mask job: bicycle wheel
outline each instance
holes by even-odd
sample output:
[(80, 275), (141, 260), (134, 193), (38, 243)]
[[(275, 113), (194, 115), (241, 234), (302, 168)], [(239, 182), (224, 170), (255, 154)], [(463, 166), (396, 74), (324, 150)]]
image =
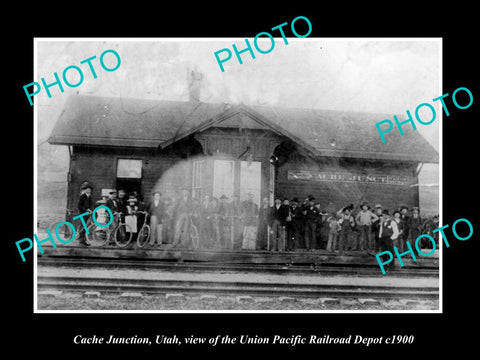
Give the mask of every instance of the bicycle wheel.
[(144, 225), (138, 234), (137, 239), (137, 246), (140, 248), (142, 248), (148, 245), (149, 244), (150, 232), (150, 226), (148, 225)]
[(116, 229), (114, 235), (114, 240), (118, 247), (127, 247), (130, 243), (132, 239), (132, 232), (130, 226), (126, 224), (120, 224)]
[(198, 230), (196, 226), (192, 224), (191, 227), (190, 232), (190, 236), (191, 242), (193, 249), (198, 249), (200, 241), (199, 240), (199, 234)]
[(87, 240), (94, 246), (103, 246), (108, 242), (109, 238), (109, 233), (108, 228), (103, 228), (93, 223), (88, 226), (88, 230), (89, 234), (86, 234)]
[[(63, 224), (58, 228), (58, 233), (63, 241), (69, 241), (69, 242), (74, 240), (76, 239), (72, 239), (72, 229), (69, 225)], [(77, 231), (75, 234), (75, 238), (77, 238), (77, 233), (78, 235)], [(56, 229), (55, 227), (52, 229)]]

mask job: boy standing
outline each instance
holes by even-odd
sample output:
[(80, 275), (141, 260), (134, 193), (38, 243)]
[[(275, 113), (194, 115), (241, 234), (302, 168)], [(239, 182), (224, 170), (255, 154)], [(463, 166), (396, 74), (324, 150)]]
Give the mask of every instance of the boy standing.
[(343, 254), (348, 243), (348, 240), (353, 228), (355, 227), (355, 221), (351, 213), (353, 208), (353, 204), (343, 208), (337, 212), (337, 215), (340, 216), (339, 223), (341, 227), (339, 238), (339, 250), (341, 254)]
[(338, 235), (340, 231), (341, 227), (339, 223), (339, 219), (335, 213), (332, 213), (330, 217), (327, 220), (328, 225), (329, 223), (328, 241), (326, 249), (330, 252), (334, 252), (336, 250), (337, 244)]

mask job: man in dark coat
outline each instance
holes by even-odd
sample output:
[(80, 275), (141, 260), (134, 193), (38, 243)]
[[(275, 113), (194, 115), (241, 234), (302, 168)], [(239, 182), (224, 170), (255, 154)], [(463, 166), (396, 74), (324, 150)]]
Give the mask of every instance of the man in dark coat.
[[(419, 213), (419, 208), (417, 207), (413, 207), (412, 210), (412, 215), (409, 219), (408, 225), (409, 233), (408, 238), (413, 248), (414, 246), (417, 238), (422, 232), (423, 222), (421, 217)], [(424, 239), (421, 239), (420, 244), (420, 248), (424, 247), (423, 246), (422, 241)], [(428, 244), (429, 243), (431, 242), (427, 240)]]
[[(80, 190), (81, 192), (77, 205), (78, 210), (80, 215), (86, 212), (90, 215), (83, 217), (86, 224), (92, 212), (93, 202), (91, 196), (92, 186), (87, 182), (82, 183)], [(85, 229), (82, 222), (79, 223), (77, 230), (79, 243), (83, 246), (91, 246), (86, 240), (86, 236)]]
[(372, 223), (371, 229), (374, 237), (374, 244), (373, 252), (379, 251), (380, 247), (380, 240), (379, 235), (380, 225), (382, 220), (383, 214), (383, 210), (381, 204), (376, 204), (375, 207), (374, 213), (377, 217), (377, 220), (373, 220)]
[(242, 202), (243, 209), (244, 223), (244, 230), (242, 248), (251, 249), (256, 249), (256, 242), (258, 223), (258, 211), (259, 213), (258, 205), (254, 201), (254, 197), (252, 193), (247, 193), (248, 199)]
[[(106, 201), (106, 205), (111, 211), (113, 215), (114, 213), (113, 219), (111, 224), (109, 227), (110, 231), (111, 230), (115, 229), (118, 224), (118, 217), (114, 215), (119, 212), (119, 205), (120, 207), (119, 201), (117, 198), (117, 190), (113, 190), (109, 192), (109, 197)], [(113, 243), (113, 240), (110, 240), (111, 243)]]
[(320, 220), (320, 213), (319, 209), (315, 205), (315, 198), (311, 197), (309, 200), (309, 205), (304, 209), (305, 227), (305, 248), (308, 250), (313, 250), (316, 245), (316, 227)]
[(202, 202), (199, 206), (199, 220), (200, 226), (199, 228), (201, 236), (201, 241), (202, 247), (209, 248), (213, 247), (215, 237), (214, 228), (214, 218), (216, 209), (215, 207), (217, 203), (213, 202), (209, 194), (205, 194)]
[(117, 203), (118, 201), (117, 209), (118, 207), (118, 212), (122, 212), (120, 213), (125, 214), (126, 210), (127, 201), (126, 194), (125, 190), (121, 189), (119, 189), (118, 192), (118, 196)]
[(153, 193), (153, 198), (151, 202), (148, 207), (148, 212), (150, 216), (150, 225), (151, 233), (150, 244), (162, 244), (163, 240), (163, 227), (164, 207), (164, 203), (161, 198), (161, 193), (157, 191)]
[(406, 242), (408, 241), (410, 217), (407, 213), (408, 213), (408, 209), (406, 206), (402, 206), (401, 205), (400, 210), (401, 228), (402, 232), (399, 238), (399, 240), (400, 248), (398, 249), (400, 252), (404, 252), (407, 248)]
[(230, 239), (231, 243), (233, 249), (239, 249), (242, 247), (243, 231), (243, 214), (244, 210), (241, 201), (240, 203), (239, 195), (235, 194), (232, 197), (232, 201), (228, 204), (227, 211), (228, 220), (230, 224), (231, 228), (231, 235)]
[(172, 246), (183, 246), (187, 245), (187, 239), (190, 235), (189, 221), (189, 217), (192, 212), (192, 200), (190, 196), (190, 192), (186, 189), (183, 189), (181, 197), (176, 201), (174, 210), (173, 214), (174, 222), (174, 232)]
[(289, 247), (292, 251), (301, 247), (302, 247), (303, 238), (302, 234), (304, 231), (304, 217), (302, 212), (302, 208), (299, 206), (298, 202), (299, 202), (298, 198), (294, 198), (291, 203), (291, 210), (290, 208), (291, 217), (289, 238), (290, 243)]
[[(380, 243), (380, 251), (388, 251), (394, 254), (393, 246), (395, 237), (398, 236), (398, 230), (397, 223), (392, 219), (390, 217), (388, 210), (383, 210), (382, 215), (382, 219), (380, 223), (379, 233)], [(395, 256), (393, 256), (392, 261), (384, 266), (384, 271), (394, 267), (395, 261)], [(383, 256), (382, 262), (386, 262), (386, 261)]]
[(118, 212), (118, 208), (119, 204), (117, 197), (117, 193), (116, 190), (113, 190), (109, 192), (109, 197), (106, 201), (106, 205), (112, 212), (113, 213)]
[(267, 247), (267, 239), (269, 235), (268, 233), (269, 219), (269, 210), (270, 212), (269, 202), (267, 197), (262, 199), (262, 204), (259, 209), (258, 216), (258, 222), (257, 237), (256, 250), (265, 250)]
[(275, 204), (270, 209), (270, 223), (272, 235), (271, 240), (271, 251), (285, 251), (285, 231), (286, 219), (289, 214), (289, 208), (282, 204), (282, 199), (278, 197), (275, 200)]
[(219, 198), (219, 203), (217, 211), (218, 215), (218, 224), (220, 239), (220, 248), (231, 248), (231, 227), (229, 219), (226, 215), (229, 207), (228, 198), (225, 194), (221, 194), (223, 195)]

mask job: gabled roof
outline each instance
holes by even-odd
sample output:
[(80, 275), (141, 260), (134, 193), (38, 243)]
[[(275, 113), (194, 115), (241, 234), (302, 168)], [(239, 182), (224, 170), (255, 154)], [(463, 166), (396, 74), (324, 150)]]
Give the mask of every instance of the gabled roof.
[(89, 96), (75, 96), (69, 98), (57, 122), (49, 139), (50, 144), (73, 145), (97, 145), (102, 146), (151, 148), (164, 147), (193, 133), (200, 132), (212, 126), (219, 126), (237, 114), (248, 117), (262, 127), (287, 137), (303, 146), (315, 154), (327, 156), (427, 162), (438, 163), (438, 153), (419, 133), (406, 125), (403, 129), (405, 133), (402, 137), (397, 128), (385, 135), (387, 142), (383, 144), (375, 126), (376, 122), (386, 119), (393, 119), (393, 114), (379, 114), (313, 109), (288, 108), (265, 106), (214, 104), (195, 102), (144, 100)]

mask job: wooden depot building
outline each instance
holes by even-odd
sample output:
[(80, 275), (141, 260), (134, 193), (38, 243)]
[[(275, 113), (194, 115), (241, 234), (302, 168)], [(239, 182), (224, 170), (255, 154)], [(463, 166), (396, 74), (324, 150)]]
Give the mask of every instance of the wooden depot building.
[(68, 176), (68, 208), (75, 210), (81, 182), (88, 181), (94, 185), (93, 198), (99, 199), (104, 189), (124, 189), (128, 192), (136, 190), (147, 199), (154, 189), (175, 198), (182, 189), (188, 189), (197, 200), (207, 193), (216, 197), (238, 194), (242, 200), (251, 192), (257, 204), (266, 196), (272, 205), (274, 196), (303, 199), (309, 195), (314, 195), (324, 210), (333, 211), (351, 203), (357, 206), (363, 201), (393, 209), (400, 205), (413, 206), (419, 203), (418, 173), (422, 163), (438, 163), (438, 153), (418, 132), (406, 127), (404, 137), (397, 132), (389, 133), (388, 142), (383, 145), (374, 124), (383, 119), (393, 119), (392, 115), (281, 107), (222, 104), (212, 104), (195, 101), (160, 101), (88, 96), (73, 96), (68, 99), (49, 139), (50, 144), (68, 146), (70, 157)]

